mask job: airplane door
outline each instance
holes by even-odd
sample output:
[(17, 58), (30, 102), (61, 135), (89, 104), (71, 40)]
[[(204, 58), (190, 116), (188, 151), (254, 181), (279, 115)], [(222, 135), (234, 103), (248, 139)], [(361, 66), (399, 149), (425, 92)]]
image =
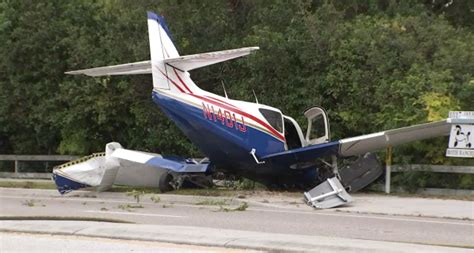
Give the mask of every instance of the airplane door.
[(328, 118), (326, 113), (324, 109), (317, 107), (313, 107), (304, 112), (304, 114), (308, 121), (307, 131), (305, 139), (307, 143), (307, 145), (311, 145), (329, 142), (330, 140), (330, 131)]

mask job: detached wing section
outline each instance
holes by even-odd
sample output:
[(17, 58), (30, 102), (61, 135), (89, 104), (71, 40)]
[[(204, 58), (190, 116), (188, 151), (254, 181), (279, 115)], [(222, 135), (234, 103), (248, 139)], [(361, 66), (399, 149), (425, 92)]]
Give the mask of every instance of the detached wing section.
[[(259, 47), (248, 47), (236, 49), (219, 51), (183, 56), (165, 59), (163, 61), (165, 64), (182, 71), (187, 71), (199, 68), (218, 63), (247, 55), (254, 51), (259, 49)], [(115, 65), (93, 68), (71, 71), (65, 72), (65, 74), (77, 75), (82, 74), (94, 77), (100, 76), (123, 75), (150, 74), (152, 73), (152, 68), (151, 61), (145, 61)]]
[(389, 130), (361, 136), (344, 139), (337, 141), (309, 146), (286, 151), (270, 155), (260, 158), (260, 160), (267, 161), (273, 163), (284, 164), (293, 168), (299, 168), (309, 165), (307, 164), (313, 162), (318, 158), (333, 155), (343, 156), (341, 157), (360, 155), (373, 151), (379, 150), (389, 146), (394, 146), (414, 141), (440, 136), (447, 136), (450, 132), (450, 124), (445, 120), (436, 122), (416, 125), (407, 127)]
[(106, 152), (85, 157), (67, 163), (54, 168), (53, 173), (53, 179), (57, 186), (58, 191), (62, 194), (82, 188), (94, 187), (99, 191), (107, 190), (115, 183), (124, 185), (137, 186), (158, 186), (160, 175), (168, 171), (172, 171), (178, 174), (191, 172), (193, 173), (206, 172), (210, 163), (199, 163), (186, 159), (175, 157), (165, 157), (161, 155), (125, 149), (118, 143), (110, 143), (106, 145)]
[(204, 172), (207, 170), (208, 164), (197, 164), (190, 162), (184, 159), (170, 158), (166, 158), (160, 155), (156, 154), (149, 153), (124, 149), (116, 149), (111, 155), (112, 157), (121, 159), (154, 167), (162, 169), (167, 169), (176, 172), (180, 173), (185, 172)]

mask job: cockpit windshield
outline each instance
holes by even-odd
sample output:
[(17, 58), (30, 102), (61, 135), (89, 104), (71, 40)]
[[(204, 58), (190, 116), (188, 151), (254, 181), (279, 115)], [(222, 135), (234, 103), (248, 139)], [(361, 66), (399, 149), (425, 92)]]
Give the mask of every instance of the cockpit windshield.
[(261, 108), (260, 110), (259, 108), (260, 113), (262, 114), (272, 127), (276, 129), (278, 132), (282, 133), (283, 131), (283, 120), (282, 115), (280, 112), (266, 109)]

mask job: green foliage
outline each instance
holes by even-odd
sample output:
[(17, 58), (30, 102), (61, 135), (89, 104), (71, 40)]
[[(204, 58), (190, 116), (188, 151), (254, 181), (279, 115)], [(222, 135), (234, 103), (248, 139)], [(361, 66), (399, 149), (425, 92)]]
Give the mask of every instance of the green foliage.
[[(250, 57), (192, 71), (193, 80), (204, 89), (222, 94), (221, 83), (225, 81), (230, 97), (252, 101), (252, 88), (256, 93), (260, 102), (278, 107), (301, 123), (305, 121), (301, 111), (318, 104), (328, 109), (334, 139), (444, 118), (449, 110), (472, 110), (474, 106), (474, 46), (474, 26), (471, 1), (418, 0), (398, 1), (309, 1), (305, 0), (289, 1), (162, 1), (158, 4), (151, 0), (125, 1), (8, 1), (0, 1), (0, 139), (0, 153), (51, 154), (55, 153), (84, 155), (102, 150), (107, 142), (116, 141), (128, 148), (187, 156), (199, 156), (198, 152), (181, 133), (150, 100), (151, 78), (146, 76), (94, 78), (63, 75), (65, 71), (149, 59), (149, 53), (145, 17), (146, 10), (155, 10), (166, 17), (178, 49), (182, 55), (245, 46), (260, 46), (261, 50)], [(444, 157), (445, 137), (403, 146), (396, 149), (395, 162), (457, 163)]]
[(225, 207), (221, 206), (220, 207), (218, 211), (225, 212), (243, 211), (246, 211), (249, 206), (247, 202), (242, 202), (238, 207), (232, 208)]
[(412, 172), (394, 173), (392, 182), (394, 186), (399, 186), (403, 188), (407, 191), (413, 193), (420, 188), (436, 188), (459, 189), (463, 189), (474, 190), (474, 175), (470, 174), (456, 174), (438, 173), (428, 172), (410, 171)]
[(162, 200), (161, 199), (159, 196), (155, 195), (154, 195), (150, 197), (150, 201), (151, 199), (154, 203), (158, 203)]
[(216, 205), (220, 206), (227, 205), (227, 200), (224, 199), (220, 200), (205, 199), (195, 203), (195, 205)]
[(138, 205), (139, 202), (140, 204), (140, 198), (146, 193), (143, 191), (138, 191), (134, 189), (134, 190), (131, 191), (126, 193), (127, 196), (132, 196), (134, 198)]

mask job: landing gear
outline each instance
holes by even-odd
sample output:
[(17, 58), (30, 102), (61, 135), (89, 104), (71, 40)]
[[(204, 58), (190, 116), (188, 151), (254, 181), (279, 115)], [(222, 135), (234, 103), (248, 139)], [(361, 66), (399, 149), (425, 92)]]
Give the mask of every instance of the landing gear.
[(159, 189), (162, 193), (170, 191), (174, 189), (173, 184), (174, 178), (172, 174), (168, 171), (167, 170), (164, 174), (163, 172), (159, 179), (159, 183), (158, 185)]
[(159, 181), (158, 187), (162, 193), (171, 191), (179, 189), (184, 186), (187, 187), (209, 188), (213, 186), (212, 176), (204, 173), (178, 173), (170, 171), (167, 171), (160, 176)]

